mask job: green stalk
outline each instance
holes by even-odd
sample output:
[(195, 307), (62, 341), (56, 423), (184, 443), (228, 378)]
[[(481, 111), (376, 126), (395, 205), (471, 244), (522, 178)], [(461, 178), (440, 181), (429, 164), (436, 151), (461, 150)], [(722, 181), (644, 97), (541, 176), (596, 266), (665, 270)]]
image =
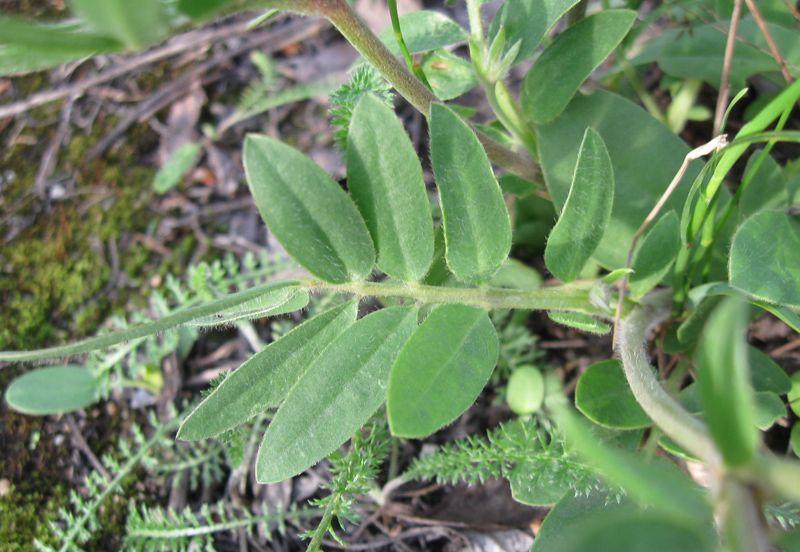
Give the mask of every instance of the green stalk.
[(394, 34), (405, 60), (409, 70), (428, 88), (432, 90), (431, 86), (427, 79), (421, 66), (415, 64), (404, 40), (399, 20), (396, 0), (388, 0), (390, 15)]
[(528, 291), (485, 287), (479, 288), (449, 288), (425, 285), (393, 284), (370, 282), (361, 282), (341, 284), (331, 284), (312, 278), (304, 278), (301, 285), (310, 291), (323, 290), (348, 293), (358, 297), (387, 297), (402, 298), (430, 304), (459, 303), (489, 309), (549, 310), (578, 312), (607, 318), (606, 314), (589, 302), (589, 291), (567, 286), (555, 286), (543, 289)]
[(649, 365), (645, 342), (649, 331), (653, 326), (669, 317), (671, 304), (671, 293), (667, 290), (649, 295), (644, 299), (641, 306), (634, 309), (631, 314), (622, 320), (618, 343), (618, 350), (628, 382), (637, 401), (652, 420), (665, 434), (688, 452), (713, 468), (720, 465), (721, 457), (704, 423), (694, 417), (669, 395), (654, 375), (653, 368)]

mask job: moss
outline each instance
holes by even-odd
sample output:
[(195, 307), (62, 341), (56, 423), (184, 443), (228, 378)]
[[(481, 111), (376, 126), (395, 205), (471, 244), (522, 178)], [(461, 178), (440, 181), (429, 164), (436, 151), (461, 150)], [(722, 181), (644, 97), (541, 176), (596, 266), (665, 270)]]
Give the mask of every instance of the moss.
[(48, 522), (55, 522), (58, 518), (58, 509), (67, 505), (68, 501), (68, 495), (61, 485), (55, 488), (55, 497), (42, 500), (38, 491), (27, 491), (16, 487), (12, 485), (8, 494), (0, 498), (0, 518), (3, 522), (0, 526), (0, 542), (4, 542), (6, 552), (32, 552), (36, 549), (33, 544), (33, 540), (37, 539), (47, 546), (57, 547), (59, 543), (55, 541), (48, 527)]

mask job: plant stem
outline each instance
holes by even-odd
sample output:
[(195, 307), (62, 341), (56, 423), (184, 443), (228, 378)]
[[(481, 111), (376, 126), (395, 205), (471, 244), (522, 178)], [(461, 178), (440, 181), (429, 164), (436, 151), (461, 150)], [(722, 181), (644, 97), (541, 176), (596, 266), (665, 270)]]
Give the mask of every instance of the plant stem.
[(617, 347), (622, 361), (626, 377), (637, 401), (658, 427), (681, 447), (694, 456), (710, 465), (713, 469), (721, 463), (721, 457), (704, 423), (695, 418), (667, 393), (655, 376), (649, 363), (645, 343), (648, 332), (653, 326), (669, 317), (671, 304), (671, 292), (666, 290), (652, 294), (644, 299), (641, 306), (634, 309), (631, 314), (621, 321), (619, 339)]
[[(254, 0), (249, 3), (251, 8), (275, 8), (310, 15), (322, 16), (330, 21), (367, 61), (371, 63), (402, 96), (425, 116), (430, 116), (430, 103), (439, 101), (437, 97), (399, 61), (378, 38), (345, 0)], [(532, 182), (543, 184), (541, 170), (534, 161), (503, 146), (483, 132), (475, 131), (492, 162), (512, 173)]]
[(470, 26), (470, 31), (472, 39), (479, 48), (482, 53), (486, 51), (486, 42), (481, 13), (481, 2), (478, 0), (467, 0), (467, 7)]
[(448, 288), (418, 284), (363, 282), (340, 284), (331, 284), (312, 278), (304, 278), (301, 285), (310, 291), (319, 290), (336, 291), (352, 294), (358, 297), (388, 297), (403, 298), (425, 303), (459, 303), (490, 309), (551, 310), (578, 312), (607, 318), (601, 310), (590, 303), (588, 290), (565, 286), (555, 286), (543, 289), (528, 291), (485, 287), (479, 288)]

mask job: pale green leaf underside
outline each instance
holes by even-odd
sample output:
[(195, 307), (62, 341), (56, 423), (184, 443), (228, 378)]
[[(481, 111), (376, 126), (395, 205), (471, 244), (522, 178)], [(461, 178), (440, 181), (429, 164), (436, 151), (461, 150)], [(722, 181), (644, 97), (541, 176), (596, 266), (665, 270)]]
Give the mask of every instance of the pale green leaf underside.
[(545, 260), (547, 267), (553, 275), (566, 283), (571, 283), (578, 277), (600, 242), (610, 219), (614, 197), (614, 174), (607, 150), (600, 135), (593, 128), (587, 128), (580, 148), (570, 191), (560, 216), (547, 241), (545, 252)]
[(779, 305), (800, 308), (800, 217), (792, 217), (783, 210), (760, 212), (744, 222), (734, 235), (730, 255), (729, 269), (730, 285), (758, 299)]
[(31, 351), (20, 351), (0, 352), (0, 361), (20, 362), (80, 354), (109, 347), (122, 342), (149, 336), (195, 320), (209, 317), (221, 312), (231, 312), (236, 307), (258, 299), (261, 295), (270, 294), (282, 288), (297, 290), (299, 286), (299, 280), (290, 279), (259, 285), (186, 310), (177, 312), (151, 322), (138, 325), (122, 331), (105, 334), (74, 343), (55, 347)]
[(503, 264), (508, 255), (511, 245), (511, 231), (510, 220), (503, 196), (486, 154), (474, 133), (456, 113), (442, 104), (434, 103), (431, 107), (431, 159), (439, 193), (444, 225), (447, 264), (455, 276), (476, 285), (486, 283)]
[(629, 281), (633, 297), (637, 298), (642, 296), (653, 288), (666, 276), (676, 257), (681, 247), (680, 230), (680, 221), (675, 211), (669, 211), (651, 228), (639, 243), (632, 260), (632, 267), (634, 271), (630, 276)]
[(300, 473), (331, 453), (355, 433), (385, 400), (390, 372), (399, 352), (416, 327), (416, 309), (409, 307), (395, 307), (380, 310), (365, 317), (348, 328), (326, 349), (325, 353), (300, 379), (292, 389), (267, 430), (256, 461), (256, 479), (262, 483), (278, 482)]
[[(657, 202), (681, 165), (689, 147), (665, 126), (639, 107), (619, 96), (599, 89), (590, 96), (577, 95), (560, 116), (550, 123), (536, 127), (543, 171), (555, 204), (559, 207), (563, 206), (569, 192), (578, 152), (586, 128), (591, 127), (599, 133), (608, 150), (614, 173), (614, 205), (610, 222), (592, 257), (609, 270), (624, 267), (628, 248), (619, 244), (630, 244), (636, 231)], [(699, 162), (694, 162), (663, 208), (680, 212), (689, 189), (700, 168)]]
[(566, 106), (585, 79), (610, 55), (625, 36), (636, 18), (636, 13), (629, 10), (609, 10), (592, 15), (581, 20), (564, 31), (545, 49), (523, 81), (523, 107), (527, 116), (536, 123), (543, 123), (554, 119)]
[(321, 314), (297, 327), (253, 356), (228, 376), (184, 421), (178, 433), (178, 439), (193, 440), (213, 437), (246, 421), (281, 402), (300, 378), (333, 340), (355, 321), (357, 313), (357, 302), (351, 301)]
[(14, 380), (7, 390), (5, 398), (9, 405), (16, 410), (26, 414), (37, 415), (43, 415), (74, 411), (87, 406), (99, 400), (99, 393), (94, 381), (92, 373), (84, 367), (67, 365), (37, 369), (26, 373)]
[(602, 335), (609, 333), (611, 329), (609, 325), (603, 323), (588, 315), (580, 313), (548, 312), (548, 317), (555, 322), (566, 326), (575, 328), (579, 330)]
[(368, 227), (377, 250), (378, 266), (385, 274), (404, 281), (417, 282), (427, 271), (433, 257), (433, 224), (422, 171), (417, 154), (401, 123), (391, 108), (372, 94), (365, 94), (356, 106), (348, 134), (347, 159), (348, 188)]
[(249, 135), (245, 141), (244, 162), (248, 183), (262, 217), (274, 235), (299, 264), (321, 279), (333, 283), (341, 283), (363, 280), (370, 274), (375, 261), (375, 253), (371, 237), (365, 223), (351, 199), (327, 173), (312, 161), (293, 148), (277, 140), (264, 136)]
[(483, 309), (458, 304), (437, 306), (417, 329), (402, 350), (392, 370), (387, 401), (387, 413), (392, 433), (399, 437), (420, 438), (429, 435), (454, 420), (474, 403), (488, 380), (497, 362), (499, 348), (496, 330)]
[(516, 42), (521, 41), (519, 50), (514, 61), (518, 63), (530, 56), (536, 49), (546, 34), (553, 26), (578, 0), (516, 0), (504, 2), (491, 22), (489, 33), (489, 42), (493, 41), (501, 27), (506, 30), (505, 55)]

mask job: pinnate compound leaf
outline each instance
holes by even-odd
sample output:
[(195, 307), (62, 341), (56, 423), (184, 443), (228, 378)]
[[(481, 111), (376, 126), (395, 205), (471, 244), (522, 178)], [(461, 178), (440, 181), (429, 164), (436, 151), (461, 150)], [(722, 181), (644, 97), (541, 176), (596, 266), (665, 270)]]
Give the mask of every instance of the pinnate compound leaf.
[(422, 171), (417, 154), (401, 123), (392, 109), (371, 93), (363, 95), (354, 111), (348, 135), (347, 158), (348, 188), (369, 229), (377, 249), (378, 267), (389, 276), (406, 281), (417, 282), (427, 271), (433, 257), (433, 223)]
[(434, 102), (431, 106), (431, 160), (439, 192), (443, 218), (447, 263), (454, 275), (463, 280), (479, 285), (488, 282), (504, 263), (511, 248), (511, 225), (504, 199), (487, 156), (474, 132), (452, 109)]
[[(463, 41), (467, 40), (467, 33), (460, 25), (440, 12), (429, 10), (418, 10), (402, 15), (399, 20), (405, 42), (410, 54), (422, 53)], [(391, 24), (379, 33), (378, 37), (395, 56), (400, 56), (402, 53), (395, 37)]]
[(26, 373), (14, 380), (6, 391), (6, 400), (13, 409), (26, 414), (43, 415), (74, 411), (99, 401), (100, 395), (91, 372), (82, 366), (67, 365), (37, 369)]
[(632, 267), (634, 271), (629, 278), (632, 296), (638, 298), (654, 288), (667, 275), (677, 256), (681, 246), (679, 218), (674, 211), (669, 211), (648, 231), (638, 245), (632, 260)]
[(308, 291), (304, 289), (298, 289), (290, 287), (281, 287), (267, 292), (233, 308), (222, 310), (212, 315), (195, 319), (187, 322), (188, 326), (209, 327), (230, 324), (239, 320), (247, 320), (278, 315), (299, 310), (305, 307), (310, 299)]
[(763, 301), (800, 309), (800, 217), (788, 215), (783, 209), (778, 211), (762, 211), (745, 221), (739, 228), (734, 236), (730, 252), (729, 275), (731, 286)]
[(526, 115), (536, 123), (544, 123), (552, 120), (560, 114), (583, 82), (614, 50), (628, 32), (636, 17), (636, 12), (629, 10), (609, 10), (592, 15), (581, 20), (564, 31), (542, 53), (526, 76), (523, 82), (522, 102)]
[[(637, 229), (659, 199), (681, 165), (689, 147), (665, 126), (641, 108), (619, 96), (599, 89), (590, 96), (577, 95), (560, 116), (550, 123), (536, 126), (542, 168), (555, 204), (559, 208), (564, 205), (569, 192), (581, 141), (587, 127), (595, 129), (606, 144), (613, 169), (615, 202), (610, 222), (592, 257), (607, 269), (616, 269), (626, 265), (627, 248), (619, 244), (630, 244)], [(700, 168), (701, 163), (693, 162), (679, 185), (664, 206), (664, 210), (681, 210), (687, 193)]]
[(133, 3), (129, 0), (69, 0), (70, 5), (73, 10), (84, 19), (97, 31), (108, 35), (122, 42), (130, 49), (141, 49), (167, 36), (170, 30), (169, 20), (162, 0), (137, 0)]
[(351, 199), (327, 173), (312, 161), (290, 146), (267, 136), (248, 135), (245, 142), (244, 162), (248, 183), (262, 217), (274, 235), (299, 264), (324, 281), (338, 283), (363, 280), (370, 274), (375, 261), (375, 251), (367, 226)]
[(327, 346), (347, 328), (354, 323), (357, 315), (357, 301), (351, 301), (321, 314), (297, 327), (253, 356), (222, 381), (214, 390), (182, 423), (177, 438), (185, 440), (195, 440), (213, 437), (246, 421), (266, 410), (279, 404), (306, 371), (320, 356)]
[(614, 359), (591, 365), (581, 376), (576, 388), (575, 405), (583, 414), (596, 423), (606, 427), (621, 429), (630, 429), (646, 427), (653, 423), (635, 399), (618, 360)]
[(758, 444), (757, 434), (752, 425), (755, 418), (753, 392), (750, 382), (749, 356), (745, 335), (749, 319), (747, 304), (736, 299), (726, 297), (715, 309), (705, 326), (695, 358), (697, 378), (701, 393), (705, 415), (710, 431), (727, 464), (736, 467), (748, 462), (755, 454)]
[(387, 401), (387, 413), (393, 436), (420, 438), (429, 435), (457, 418), (474, 403), (491, 375), (497, 362), (499, 347), (496, 331), (486, 312), (479, 308), (457, 304), (449, 304), (436, 307), (419, 327), (403, 348), (392, 370)]
[(575, 328), (579, 330), (601, 335), (605, 335), (611, 331), (611, 327), (608, 325), (599, 321), (588, 315), (580, 313), (548, 312), (548, 317), (555, 322), (566, 326)]
[(417, 312), (413, 307), (393, 307), (374, 312), (349, 327), (325, 350), (325, 354), (311, 366), (292, 389), (267, 430), (256, 460), (256, 478), (261, 483), (279, 482), (300, 473), (331, 453), (350, 438), (373, 414), (385, 399), (391, 368), (401, 349), (415, 329)]
[(545, 262), (551, 273), (565, 283), (572, 283), (579, 275), (599, 244), (611, 217), (614, 195), (614, 174), (609, 156), (602, 138), (593, 128), (586, 128), (580, 148), (570, 190), (559, 218), (548, 239), (545, 251)]
[(489, 43), (493, 42), (502, 27), (505, 31), (506, 35), (504, 55), (517, 43), (520, 42), (519, 50), (513, 63), (518, 63), (529, 57), (536, 49), (546, 34), (553, 26), (578, 0), (513, 0), (504, 2), (491, 22), (489, 33)]

